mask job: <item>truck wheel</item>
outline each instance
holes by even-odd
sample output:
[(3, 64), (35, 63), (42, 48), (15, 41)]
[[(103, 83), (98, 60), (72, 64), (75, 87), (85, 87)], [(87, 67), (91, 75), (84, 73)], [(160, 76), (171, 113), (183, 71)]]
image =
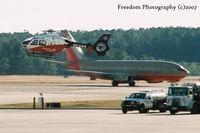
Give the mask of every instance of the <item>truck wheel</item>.
[(126, 109), (122, 109), (123, 114), (126, 114), (127, 112), (127, 110)]
[(161, 112), (166, 112), (167, 109), (166, 104), (164, 107), (159, 109), (160, 112), (163, 113)]
[(165, 104), (162, 104), (164, 105), (160, 108), (159, 109), (160, 112), (166, 112), (167, 108)]
[(139, 113), (146, 113), (147, 111), (144, 106), (145, 105), (141, 105), (139, 109)]
[(176, 115), (176, 111), (170, 109), (170, 114), (174, 115), (175, 113)]
[(162, 113), (166, 112), (166, 109), (162, 108), (164, 109), (160, 109), (158, 110)]
[(191, 114), (197, 114), (198, 112), (198, 110), (196, 104), (194, 104), (191, 110)]

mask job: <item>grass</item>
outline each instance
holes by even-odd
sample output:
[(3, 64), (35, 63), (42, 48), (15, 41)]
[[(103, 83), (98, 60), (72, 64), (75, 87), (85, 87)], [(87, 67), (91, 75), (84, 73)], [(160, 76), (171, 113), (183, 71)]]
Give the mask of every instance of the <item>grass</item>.
[[(61, 104), (61, 108), (120, 108), (121, 100), (93, 100), (91, 101), (72, 101), (60, 102)], [(10, 104), (0, 105), (0, 108), (33, 108), (33, 104), (31, 103), (19, 103), (17, 104)], [(40, 106), (37, 102), (36, 107), (36, 108), (40, 108)], [(44, 103), (45, 105), (45, 109), (46, 107), (46, 103)]]

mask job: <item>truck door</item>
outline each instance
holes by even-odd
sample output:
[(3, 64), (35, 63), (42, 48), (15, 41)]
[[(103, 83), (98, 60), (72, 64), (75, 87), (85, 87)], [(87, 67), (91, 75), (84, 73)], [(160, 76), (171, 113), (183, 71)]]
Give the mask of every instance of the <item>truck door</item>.
[(193, 97), (193, 92), (192, 88), (189, 88), (188, 91), (188, 95), (186, 99), (187, 105), (188, 103), (188, 108), (190, 108), (191, 103), (192, 105)]
[(152, 108), (153, 106), (153, 102), (152, 101), (153, 99), (149, 96), (148, 96), (145, 98), (146, 108)]

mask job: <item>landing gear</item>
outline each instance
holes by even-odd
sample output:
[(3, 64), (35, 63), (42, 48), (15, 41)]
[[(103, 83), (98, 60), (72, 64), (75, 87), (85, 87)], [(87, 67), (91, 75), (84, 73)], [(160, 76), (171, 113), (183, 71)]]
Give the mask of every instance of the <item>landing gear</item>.
[(129, 82), (129, 86), (135, 86), (135, 82), (133, 81), (134, 82)]
[(135, 86), (134, 78), (131, 76), (128, 77), (129, 86)]
[[(126, 82), (122, 82), (114, 80), (112, 82), (112, 86), (118, 86), (120, 82), (121, 83), (128, 83)], [(131, 81), (128, 81), (129, 86), (135, 86), (135, 81), (133, 80), (129, 80)]]
[(113, 81), (112, 84), (112, 86), (118, 86), (119, 83), (117, 81)]

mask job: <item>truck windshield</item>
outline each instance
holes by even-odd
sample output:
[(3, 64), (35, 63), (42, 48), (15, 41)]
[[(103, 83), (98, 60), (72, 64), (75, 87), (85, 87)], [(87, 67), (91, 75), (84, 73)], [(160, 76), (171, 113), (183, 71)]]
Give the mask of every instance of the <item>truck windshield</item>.
[(131, 98), (144, 99), (146, 95), (145, 93), (133, 93), (128, 97)]
[(188, 88), (186, 87), (171, 87), (170, 89), (169, 87), (168, 94), (168, 95), (179, 96), (184, 96), (188, 95)]

